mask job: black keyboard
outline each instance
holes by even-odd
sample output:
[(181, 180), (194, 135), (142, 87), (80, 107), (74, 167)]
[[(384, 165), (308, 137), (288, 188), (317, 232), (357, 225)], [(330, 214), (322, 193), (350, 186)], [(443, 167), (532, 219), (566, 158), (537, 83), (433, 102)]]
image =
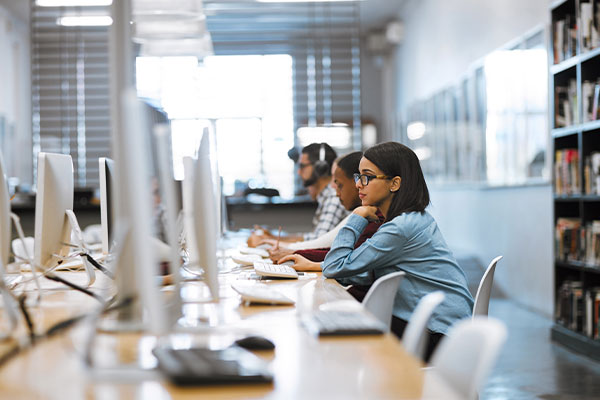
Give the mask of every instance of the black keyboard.
[(152, 350), (158, 361), (158, 368), (168, 376), (170, 380), (179, 385), (201, 385), (247, 383), (272, 383), (273, 377), (265, 362), (250, 352), (237, 346), (232, 346), (222, 350), (213, 350), (201, 348), (183, 349), (162, 348), (158, 347)]
[(363, 335), (382, 334), (387, 331), (387, 327), (373, 316), (360, 312), (336, 311), (330, 311), (320, 310), (307, 315), (302, 318), (302, 323), (309, 332), (322, 336), (349, 335)]

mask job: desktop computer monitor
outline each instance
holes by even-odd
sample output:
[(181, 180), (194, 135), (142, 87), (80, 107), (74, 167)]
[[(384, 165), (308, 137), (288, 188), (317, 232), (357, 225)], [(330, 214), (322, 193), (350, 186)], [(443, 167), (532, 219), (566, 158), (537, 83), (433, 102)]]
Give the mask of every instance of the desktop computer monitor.
[(73, 210), (74, 184), (72, 159), (70, 155), (57, 154), (40, 152), (38, 156), (38, 166), (36, 202), (35, 206), (34, 263), (44, 269), (51, 269), (59, 264), (60, 258), (54, 255), (65, 257), (69, 254), (69, 249), (64, 243), (70, 243), (71, 231), (66, 211)]
[(104, 254), (109, 254), (111, 245), (113, 238), (112, 226), (113, 224), (112, 201), (113, 193), (116, 187), (115, 178), (115, 171), (114, 162), (111, 158), (100, 157), (99, 162), (100, 192), (100, 201), (102, 236), (102, 250)]
[(215, 193), (215, 183), (213, 180), (213, 170), (210, 157), (210, 141), (205, 129), (204, 135), (201, 140), (195, 169), (193, 175), (193, 214), (195, 239), (199, 265), (204, 269), (205, 277), (205, 281), (210, 290), (213, 300), (218, 300), (218, 290), (219, 288), (218, 279), (217, 241), (219, 236), (219, 230), (217, 213), (218, 209)]
[(4, 174), (4, 169), (2, 155), (0, 152), (0, 272), (4, 272), (5, 266), (9, 263), (9, 259), (11, 238), (10, 201), (10, 200), (6, 178)]
[(197, 264), (199, 259), (195, 236), (194, 221), (194, 201), (193, 197), (194, 185), (194, 175), (197, 161), (190, 157), (183, 157), (184, 174), (184, 178), (182, 182), (182, 199), (183, 227), (184, 235), (187, 249), (189, 264), (193, 266)]

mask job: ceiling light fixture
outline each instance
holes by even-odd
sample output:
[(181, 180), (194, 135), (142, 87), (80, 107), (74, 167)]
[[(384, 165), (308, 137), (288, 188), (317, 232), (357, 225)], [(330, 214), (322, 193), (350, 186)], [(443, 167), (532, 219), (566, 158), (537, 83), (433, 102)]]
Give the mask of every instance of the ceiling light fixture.
[(64, 16), (57, 19), (57, 24), (59, 25), (71, 27), (80, 26), (110, 26), (113, 21), (111, 17), (106, 15), (88, 15), (86, 16)]
[(108, 6), (112, 4), (112, 0), (36, 0), (36, 5), (40, 7), (76, 7), (99, 6)]

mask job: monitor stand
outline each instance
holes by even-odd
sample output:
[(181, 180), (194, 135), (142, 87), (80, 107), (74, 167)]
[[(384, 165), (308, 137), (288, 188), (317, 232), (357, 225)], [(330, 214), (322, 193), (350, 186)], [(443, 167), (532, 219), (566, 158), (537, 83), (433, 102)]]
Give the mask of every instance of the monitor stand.
[(10, 216), (12, 220), (22, 245), (24, 254), (26, 259), (30, 266), (32, 275), (34, 279), (35, 284), (37, 293), (37, 297), (36, 302), (41, 299), (42, 292), (40, 282), (39, 284), (38, 272), (34, 265), (33, 257), (30, 253), (26, 244), (24, 232), (20, 223), (20, 219), (16, 214), (11, 212)]
[[(66, 214), (73, 232), (76, 243), (75, 244), (76, 248), (80, 254), (87, 252), (84, 245), (83, 236), (80, 226), (79, 226), (77, 218), (72, 210), (66, 210)], [(95, 281), (96, 277), (94, 268), (89, 261), (87, 257), (81, 256), (82, 261), (86, 271), (88, 278), (87, 287), (91, 286)]]

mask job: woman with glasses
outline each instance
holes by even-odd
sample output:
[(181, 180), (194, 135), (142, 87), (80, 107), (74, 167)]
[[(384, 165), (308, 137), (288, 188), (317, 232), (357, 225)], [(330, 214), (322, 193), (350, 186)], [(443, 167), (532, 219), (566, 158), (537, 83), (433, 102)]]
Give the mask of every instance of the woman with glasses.
[[(417, 157), (411, 149), (399, 143), (389, 142), (373, 146), (365, 151), (359, 165), (359, 173), (354, 175), (362, 205), (354, 209), (353, 213), (337, 235), (322, 265), (323, 275), (338, 280), (341, 284), (369, 285), (382, 276), (399, 270), (407, 273), (401, 281), (395, 298), (391, 328), (396, 335), (401, 337), (412, 312), (421, 298), (430, 292), (442, 290), (446, 299), (436, 309), (428, 325), (430, 339), (427, 351), (427, 358), (452, 324), (458, 320), (472, 316), (473, 299), (468, 289), (465, 275), (449, 249), (433, 217), (425, 210), (430, 202), (428, 189)], [(372, 236), (355, 250), (354, 245), (369, 222), (376, 220), (378, 211), (385, 217), (385, 222)]]

